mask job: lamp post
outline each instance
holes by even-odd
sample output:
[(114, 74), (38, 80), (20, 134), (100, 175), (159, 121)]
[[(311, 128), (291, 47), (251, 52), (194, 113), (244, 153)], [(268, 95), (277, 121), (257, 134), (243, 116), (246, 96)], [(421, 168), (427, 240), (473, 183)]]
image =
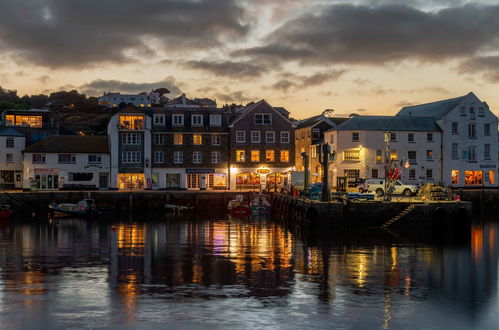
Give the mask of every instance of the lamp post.
[(308, 171), (309, 163), (309, 157), (307, 153), (306, 152), (302, 152), (301, 155), (303, 157), (304, 175), (304, 186), (303, 195), (306, 197), (310, 196), (309, 195), (309, 187), (308, 189), (309, 183), (309, 169)]
[(323, 184), (322, 189), (322, 196), (321, 200), (327, 202), (328, 202), (330, 198), (329, 183), (329, 165), (330, 161), (334, 159), (334, 150), (332, 153), (330, 145), (326, 143), (318, 146), (319, 156), (319, 161), (323, 167), (323, 176), (322, 180)]

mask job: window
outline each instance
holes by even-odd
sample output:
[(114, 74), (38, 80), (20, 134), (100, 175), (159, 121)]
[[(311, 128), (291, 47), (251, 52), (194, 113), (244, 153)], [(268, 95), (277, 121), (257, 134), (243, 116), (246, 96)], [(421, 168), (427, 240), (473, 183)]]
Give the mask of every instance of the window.
[(119, 127), (120, 129), (135, 130), (141, 130), (144, 128), (143, 124), (144, 120), (144, 116), (134, 115), (120, 115), (120, 120)]
[(408, 141), (409, 143), (413, 143), (415, 142), (414, 138), (414, 134), (412, 133), (408, 133)]
[(236, 131), (236, 143), (245, 143), (245, 131)]
[(479, 107), (478, 110), (478, 116), (480, 117), (484, 117), (484, 109), (483, 107)]
[(88, 155), (88, 163), (99, 164), (103, 163), (102, 162), (102, 156), (98, 154), (92, 154)]
[(289, 151), (287, 150), (281, 150), (280, 153), (280, 162), (286, 163), (289, 162)]
[(275, 132), (273, 131), (267, 131), (266, 134), (266, 143), (275, 143)]
[(433, 142), (433, 133), (427, 133), (427, 142)]
[(92, 181), (93, 179), (93, 173), (70, 173), (72, 172), (68, 173), (68, 178), (70, 182), (77, 181), (77, 182)]
[(495, 184), (495, 172), (494, 170), (490, 170), (489, 173), (489, 184)]
[(474, 107), (470, 107), (469, 110), (470, 117), (468, 117), (472, 120), (475, 120), (476, 118), (475, 110)]
[(13, 154), (11, 153), (6, 153), (6, 163), (12, 163), (13, 161)]
[(35, 164), (42, 164), (46, 163), (46, 155), (44, 154), (33, 154), (32, 157), (32, 163)]
[(266, 162), (274, 162), (275, 160), (275, 154), (274, 150), (266, 150)]
[(122, 144), (125, 145), (137, 145), (141, 144), (141, 135), (138, 133), (123, 133), (122, 136)]
[(390, 151), (390, 160), (397, 160), (398, 158), (397, 150), (393, 149), (391, 150)]
[(484, 159), (486, 160), (490, 160), (491, 158), (490, 153), (490, 149), (491, 145), (489, 144), (485, 144), (484, 147)]
[(433, 170), (431, 169), (426, 169), (426, 177), (427, 181), (429, 179), (433, 179)]
[(490, 130), (490, 123), (485, 123), (484, 126), (484, 136), (489, 136), (491, 135)]
[(252, 150), (251, 153), (251, 162), (259, 162), (260, 160), (260, 151), (258, 150)]
[(417, 155), (416, 151), (408, 151), (408, 159), (411, 164), (416, 164)]
[(63, 164), (72, 164), (76, 163), (76, 154), (58, 154), (58, 163)]
[(192, 124), (192, 126), (202, 126), (203, 124), (203, 115), (197, 114), (191, 116)]
[(456, 143), (452, 143), (451, 154), (452, 159), (458, 159), (458, 144)]
[(182, 114), (173, 114), (172, 117), (172, 125), (175, 126), (183, 126), (184, 124), (184, 115)]
[(396, 133), (392, 133), (394, 132), (390, 133), (390, 141), (397, 141), (397, 138)]
[(141, 152), (137, 151), (125, 151), (123, 152), (122, 153), (122, 163), (140, 163), (141, 159)]
[(358, 142), (359, 140), (359, 133), (357, 132), (353, 132), (352, 135), (352, 142)]
[(214, 114), (210, 115), (210, 126), (221, 126), (221, 115), (217, 114)]
[(14, 138), (6, 138), (6, 148), (14, 148)]
[(164, 126), (165, 124), (165, 115), (163, 114), (155, 114), (154, 113), (153, 118), (154, 125), (159, 126)]
[(214, 164), (219, 164), (221, 161), (221, 153), (217, 151), (216, 152), (212, 152), (211, 156), (212, 156), (211, 162)]
[(459, 170), (452, 170), (451, 173), (451, 180), (452, 184), (458, 184), (459, 182)]
[(245, 160), (245, 151), (243, 150), (236, 150), (236, 162), (244, 162)]
[(181, 134), (174, 134), (174, 145), (182, 145), (183, 143), (183, 135)]
[(469, 146), (468, 149), (468, 162), (476, 162), (476, 147), (474, 146)]
[(372, 169), (371, 172), (371, 178), (378, 178), (379, 172), (378, 174), (378, 169), (376, 168), (374, 169)]
[(354, 149), (350, 150), (345, 150), (343, 156), (345, 161), (356, 161), (360, 160), (360, 153), (359, 149)]
[(334, 143), (334, 134), (332, 134), (330, 135), (330, 139), (329, 143), (332, 144)]
[(416, 170), (414, 169), (409, 169), (409, 179), (411, 180), (415, 180), (416, 178)]
[(312, 145), (310, 148), (310, 152), (311, 158), (317, 158), (317, 147), (319, 146), (315, 145)]
[(183, 164), (183, 152), (179, 151), (175, 151), (173, 156), (173, 163), (176, 164)]
[(260, 131), (251, 131), (251, 143), (260, 143)]
[(290, 132), (288, 131), (281, 131), (281, 143), (286, 144), (290, 143)]
[(193, 144), (196, 145), (202, 145), (202, 135), (200, 134), (194, 134), (193, 137)]
[(320, 129), (318, 128), (313, 128), (312, 133), (312, 138), (315, 139), (320, 139)]
[(164, 143), (164, 134), (153, 134), (154, 140), (154, 144), (159, 145), (163, 145)]
[(468, 124), (468, 138), (473, 139), (477, 138), (476, 137), (476, 125), (475, 123), (472, 123)]
[(271, 125), (272, 123), (272, 115), (270, 114), (255, 114), (254, 121), (255, 125)]
[(426, 150), (426, 159), (429, 160), (433, 160), (433, 150)]
[(464, 172), (464, 176), (465, 184), (468, 185), (482, 185), (483, 183), (483, 172), (481, 171), (466, 171)]
[(464, 107), (460, 107), (460, 115), (462, 116), (466, 116), (466, 108)]
[(376, 163), (380, 164), (381, 163), (383, 162), (382, 150), (378, 150), (380, 149), (376, 150)]
[(6, 115), (5, 118), (5, 125), (8, 126), (18, 126), (36, 128), (42, 128), (43, 125), (42, 116), (37, 116), (17, 115)]
[(157, 163), (164, 163), (164, 152), (160, 151), (155, 151), (154, 154), (154, 162)]
[(452, 122), (452, 135), (459, 135), (458, 124), (458, 122)]
[(344, 176), (351, 178), (359, 178), (360, 176), (360, 170), (356, 169), (345, 169), (344, 172)]
[(221, 145), (221, 135), (219, 134), (213, 134), (211, 137), (211, 144), (214, 145)]
[(196, 152), (193, 152), (193, 164), (201, 164), (202, 162), (202, 153), (198, 151), (194, 151)]

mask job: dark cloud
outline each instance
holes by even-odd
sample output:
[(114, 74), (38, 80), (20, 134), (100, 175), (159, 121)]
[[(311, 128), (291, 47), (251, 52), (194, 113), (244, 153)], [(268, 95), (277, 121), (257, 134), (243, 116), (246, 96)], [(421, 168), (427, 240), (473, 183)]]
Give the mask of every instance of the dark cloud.
[(467, 60), (460, 64), (459, 69), (460, 73), (475, 74), (482, 74), (484, 78), (490, 82), (495, 83), (499, 83), (499, 56), (484, 56), (482, 57), (475, 57)]
[(331, 70), (329, 71), (321, 72), (313, 74), (309, 76), (305, 76), (297, 75), (290, 73), (282, 73), (281, 76), (285, 78), (279, 80), (270, 86), (272, 89), (277, 90), (283, 92), (287, 92), (293, 88), (306, 88), (321, 85), (329, 81), (335, 81), (339, 79), (347, 70)]
[(408, 59), (436, 62), (454, 58), (462, 58), (470, 56), (480, 51), (496, 47), (499, 43), (499, 5), (485, 5), (471, 4), (428, 12), (401, 5), (370, 6), (342, 4), (324, 6), (315, 12), (307, 12), (296, 18), (292, 19), (269, 35), (264, 46), (240, 50), (237, 54), (273, 61), (294, 60), (304, 65), (313, 64), (347, 63), (380, 64)]
[(154, 52), (151, 45), (159, 45), (169, 52), (208, 48), (219, 46), (222, 41), (243, 37), (250, 28), (246, 23), (245, 11), (237, 0), (105, 0), (66, 1), (44, 0), (3, 0), (0, 12), (0, 51), (16, 53), (17, 57), (35, 64), (51, 67), (86, 67), (92, 64), (103, 63), (123, 63), (131, 60), (128, 54), (135, 56), (142, 54), (149, 56)]
[(133, 93), (148, 92), (155, 89), (163, 87), (167, 88), (171, 91), (171, 95), (175, 95), (180, 94), (181, 90), (173, 77), (168, 77), (161, 81), (149, 83), (143, 83), (127, 82), (116, 80), (103, 80), (99, 79), (78, 87), (79, 91), (88, 95), (89, 96), (99, 96), (106, 92), (112, 92)]
[(283, 92), (288, 92), (288, 90), (292, 88), (297, 87), (297, 84), (287, 79), (282, 79), (278, 81), (270, 86), (272, 89), (277, 90)]
[(239, 91), (235, 91), (224, 93), (219, 93), (215, 95), (216, 99), (221, 101), (225, 103), (236, 103), (240, 104), (245, 102), (252, 101), (256, 100), (257, 98), (253, 96), (250, 96), (247, 91), (237, 90)]
[(205, 71), (213, 74), (217, 76), (223, 76), (235, 78), (239, 78), (242, 76), (249, 76), (260, 77), (266, 70), (266, 66), (249, 62), (220, 61), (196, 61), (193, 60), (180, 63), (185, 67), (197, 70)]

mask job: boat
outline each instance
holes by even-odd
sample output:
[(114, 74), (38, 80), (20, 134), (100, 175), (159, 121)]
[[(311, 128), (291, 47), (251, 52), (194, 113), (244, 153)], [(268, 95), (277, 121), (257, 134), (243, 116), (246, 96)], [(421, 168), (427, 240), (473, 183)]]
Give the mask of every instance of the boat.
[(54, 201), (48, 206), (52, 213), (56, 217), (65, 217), (72, 216), (83, 217), (87, 217), (94, 216), (99, 214), (95, 204), (94, 200), (90, 199), (84, 199), (76, 203), (57, 203)]
[(13, 211), (10, 205), (6, 203), (2, 202), (0, 202), (0, 220), (7, 220), (11, 219), (12, 215), (13, 215)]
[(270, 212), (271, 207), (270, 204), (267, 199), (267, 195), (259, 194), (255, 196), (255, 197), (251, 202), (251, 209), (252, 213), (265, 213)]
[(228, 206), (228, 212), (232, 214), (246, 214), (250, 213), (250, 207), (248, 203), (244, 201), (244, 199), (243, 195), (236, 195), (235, 199), (230, 200)]

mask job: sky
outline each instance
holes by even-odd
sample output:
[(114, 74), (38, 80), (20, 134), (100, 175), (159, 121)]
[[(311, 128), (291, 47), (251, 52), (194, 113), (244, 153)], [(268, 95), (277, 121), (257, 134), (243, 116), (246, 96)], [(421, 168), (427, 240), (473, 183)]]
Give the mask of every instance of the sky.
[(172, 91), (170, 98), (184, 92), (189, 97), (207, 97), (216, 99), (218, 104), (243, 103), (264, 99), (274, 106), (284, 106), (298, 119), (319, 114), (325, 109), (334, 109), (337, 116), (354, 113), (392, 115), (405, 105), (419, 104), (464, 95), (472, 91), (489, 105), (492, 111), (499, 115), (499, 1), (419, 0), (165, 0), (0, 0), (0, 87), (17, 90), (20, 95), (75, 89), (90, 96), (98, 96), (108, 91), (135, 93), (165, 86)]

